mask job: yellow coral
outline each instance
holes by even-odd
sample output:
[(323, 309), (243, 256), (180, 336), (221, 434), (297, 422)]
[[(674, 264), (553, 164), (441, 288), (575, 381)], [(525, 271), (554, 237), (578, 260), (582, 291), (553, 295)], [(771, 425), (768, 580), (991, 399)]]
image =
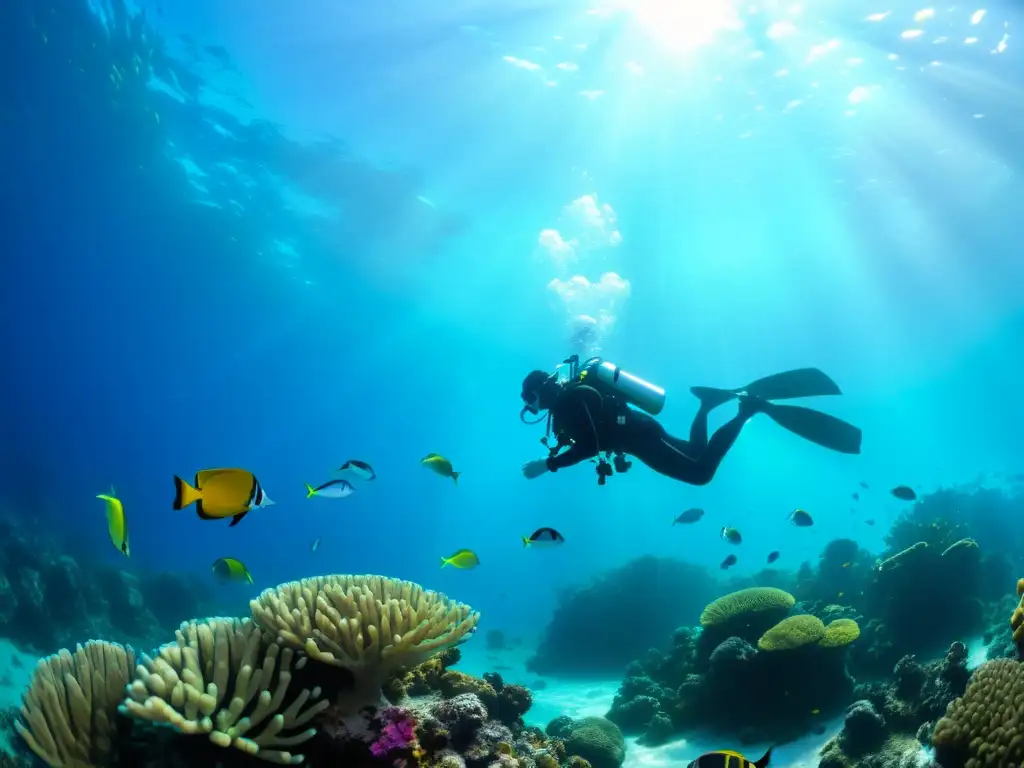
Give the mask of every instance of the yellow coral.
[(1017, 647), (1019, 659), (1024, 659), (1024, 578), (1017, 581), (1017, 595), (1021, 598), (1017, 606), (1011, 616), (1010, 623), (1013, 639)]
[(822, 621), (815, 616), (803, 614), (786, 618), (764, 633), (758, 642), (759, 650), (767, 651), (792, 650), (821, 640), (825, 633), (825, 627)]
[(24, 695), (21, 710), (22, 722), (15, 722), (16, 729), (34, 753), (52, 768), (87, 768), (103, 764), (110, 750), (114, 718), (135, 664), (134, 654), (130, 648), (102, 641), (91, 641), (77, 647), (73, 654), (65, 649), (38, 662), (31, 685)]
[(301, 650), (317, 661), (346, 669), (353, 674), (354, 686), (337, 705), (350, 712), (379, 703), (382, 684), (401, 667), (411, 667), (466, 639), (476, 626), (480, 615), (467, 606), (411, 582), (376, 576), (331, 575), (287, 583), (265, 591), (250, 604), (254, 620), (262, 629), (276, 634), (279, 643)]
[(855, 620), (845, 618), (832, 621), (824, 629), (824, 634), (818, 642), (820, 646), (828, 648), (842, 647), (848, 645), (858, 638), (860, 634), (860, 630), (859, 626)]
[(973, 674), (964, 695), (950, 704), (945, 715), (937, 722), (932, 738), (937, 760), (943, 765), (963, 765), (967, 768), (983, 768), (1024, 764), (1024, 709), (1019, 705), (1024, 695), (1024, 665), (1012, 659), (996, 659), (984, 663)]
[[(302, 729), (330, 704), (325, 699), (306, 707), (320, 696), (320, 688), (289, 694), (295, 650), (264, 642), (263, 633), (250, 620), (211, 619), (183, 623), (176, 633), (176, 643), (161, 646), (154, 658), (143, 655), (134, 680), (128, 687), (122, 711), (137, 718), (170, 726), (184, 734), (207, 734), (211, 742), (221, 747), (231, 747), (269, 762), (294, 765), (303, 761), (303, 755), (294, 755), (285, 749), (301, 744), (316, 735), (315, 728)], [(307, 658), (300, 656), (295, 667), (301, 668)]]
[(724, 624), (744, 614), (768, 611), (788, 611), (795, 603), (795, 598), (785, 590), (769, 587), (754, 587), (741, 590), (722, 596), (705, 607), (699, 621), (704, 628)]

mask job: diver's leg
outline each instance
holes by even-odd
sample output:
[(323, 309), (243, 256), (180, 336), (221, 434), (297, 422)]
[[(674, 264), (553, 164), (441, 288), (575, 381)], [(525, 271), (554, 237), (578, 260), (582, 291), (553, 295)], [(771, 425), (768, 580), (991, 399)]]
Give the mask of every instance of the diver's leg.
[(705, 450), (708, 444), (708, 416), (714, 405), (708, 403), (702, 400), (699, 409), (695, 415), (690, 428), (689, 443), (690, 450), (683, 451), (691, 455), (695, 452), (701, 452)]
[(740, 408), (736, 416), (716, 430), (702, 451), (694, 452), (692, 443), (669, 435), (654, 419), (655, 428), (646, 423), (642, 434), (629, 452), (648, 466), (661, 474), (694, 485), (704, 485), (710, 482), (726, 454), (735, 442), (747, 420), (758, 410), (757, 403), (741, 397)]

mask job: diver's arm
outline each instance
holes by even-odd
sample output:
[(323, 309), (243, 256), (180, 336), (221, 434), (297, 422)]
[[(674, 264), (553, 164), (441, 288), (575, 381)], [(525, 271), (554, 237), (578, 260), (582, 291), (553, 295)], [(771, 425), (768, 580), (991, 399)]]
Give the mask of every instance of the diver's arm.
[(547, 459), (546, 466), (551, 472), (580, 463), (597, 455), (599, 451), (596, 429), (596, 422), (599, 417), (602, 403), (600, 394), (591, 387), (579, 385), (564, 392), (556, 405), (555, 423), (561, 422), (573, 440), (568, 450)]
[(560, 469), (575, 465), (596, 455), (596, 451), (588, 450), (576, 442), (568, 450), (556, 455), (550, 457), (545, 461), (548, 471), (554, 472)]

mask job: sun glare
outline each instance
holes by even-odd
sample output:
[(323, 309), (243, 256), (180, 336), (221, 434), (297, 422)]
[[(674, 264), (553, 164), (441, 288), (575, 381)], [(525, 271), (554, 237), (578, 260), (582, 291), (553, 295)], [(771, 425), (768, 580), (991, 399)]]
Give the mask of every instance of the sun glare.
[(742, 30), (743, 24), (736, 7), (736, 0), (616, 0), (617, 7), (631, 15), (635, 23), (641, 26), (649, 37), (666, 50), (673, 52), (685, 52), (714, 43), (717, 32)]

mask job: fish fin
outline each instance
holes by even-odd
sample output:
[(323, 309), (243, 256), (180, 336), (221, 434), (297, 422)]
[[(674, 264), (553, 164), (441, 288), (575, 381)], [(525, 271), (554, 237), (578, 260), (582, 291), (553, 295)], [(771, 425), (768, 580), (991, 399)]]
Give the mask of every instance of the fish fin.
[(248, 582), (248, 583), (253, 584), (253, 579), (250, 573), (247, 570), (246, 574), (246, 578)]
[(205, 511), (203, 499), (198, 499), (195, 504), (197, 514), (200, 519), (206, 520), (217, 519), (213, 516), (212, 516)]
[(756, 768), (765, 768), (769, 765), (771, 758), (773, 747), (769, 747), (762, 757), (753, 763)]
[(522, 536), (523, 547), (524, 546), (525, 547), (529, 546), (530, 542), (529, 538), (526, 536)]
[(305, 484), (307, 491), (307, 499), (312, 497), (316, 494), (316, 489), (309, 484)]
[(195, 488), (186, 481), (175, 475), (174, 477), (175, 491), (175, 498), (173, 504), (173, 510), (181, 510), (189, 505), (202, 499), (202, 495), (201, 491)]
[(441, 557), (441, 566), (442, 568), (446, 567), (449, 563), (448, 559)]
[(232, 521), (228, 527), (232, 527), (238, 524), (245, 516), (248, 512), (248, 509), (232, 517)]
[(458, 482), (458, 478), (461, 473), (453, 471), (451, 476), (456, 485)]
[(114, 497), (110, 495), (106, 494), (99, 494), (95, 496), (98, 499), (106, 501), (104, 502), (109, 502), (113, 501)]

